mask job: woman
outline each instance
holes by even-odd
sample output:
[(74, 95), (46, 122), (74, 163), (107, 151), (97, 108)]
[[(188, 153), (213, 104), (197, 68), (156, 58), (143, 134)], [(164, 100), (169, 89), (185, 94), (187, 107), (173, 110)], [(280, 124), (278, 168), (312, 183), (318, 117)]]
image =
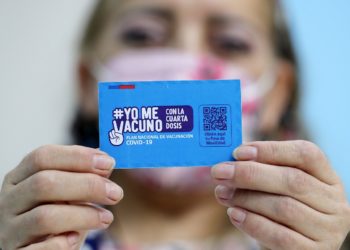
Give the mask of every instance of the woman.
[[(339, 249), (350, 227), (350, 211), (341, 182), (318, 147), (307, 141), (265, 141), (245, 143), (233, 153), (238, 162), (219, 163), (211, 168), (197, 168), (114, 171), (110, 178), (115, 161), (100, 150), (78, 146), (44, 146), (30, 153), (6, 176), (0, 195), (0, 246), (5, 249), (78, 249), (84, 242), (90, 229), (103, 229), (92, 232), (85, 245), (86, 249), (255, 249), (260, 245), (272, 249)], [(247, 141), (272, 139), (285, 140), (298, 138), (300, 133), (295, 114), (297, 86), (295, 81), (297, 68), (279, 8), (275, 1), (247, 0), (146, 0), (102, 0), (98, 4), (82, 43), (81, 58), (78, 69), (80, 88), (80, 109), (74, 126), (75, 144), (97, 147), (97, 120), (96, 81), (101, 80), (132, 80), (194, 78), (241, 78), (243, 82), (244, 137)], [(216, 200), (211, 193), (216, 183), (215, 192)], [(93, 204), (109, 206), (108, 210)], [(218, 205), (217, 201), (227, 209), (228, 219), (224, 208)], [(210, 170), (213, 182), (209, 178)]]

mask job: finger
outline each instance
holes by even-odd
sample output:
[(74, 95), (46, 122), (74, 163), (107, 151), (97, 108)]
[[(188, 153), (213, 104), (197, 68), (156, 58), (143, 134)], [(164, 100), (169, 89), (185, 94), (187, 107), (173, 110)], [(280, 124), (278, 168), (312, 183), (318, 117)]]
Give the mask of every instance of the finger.
[(282, 249), (286, 250), (303, 249), (316, 249), (316, 243), (310, 239), (284, 226), (270, 220), (265, 217), (249, 211), (239, 208), (235, 207), (228, 209), (228, 214), (231, 221), (238, 229), (246, 233), (260, 242), (266, 247), (270, 249)]
[(81, 238), (82, 238), (80, 234), (76, 232), (69, 232), (71, 233), (60, 234), (62, 235), (53, 236), (42, 242), (37, 243), (24, 247), (18, 249), (20, 250), (52, 250), (63, 249), (61, 250), (70, 249), (78, 249)]
[(288, 227), (313, 240), (319, 240), (329, 232), (324, 230), (328, 227), (329, 222), (325, 215), (299, 202), (292, 198), (285, 196), (281, 196), (258, 192), (237, 189), (231, 199), (225, 199), (227, 192), (223, 186), (216, 188), (216, 195), (219, 201), (226, 206), (231, 207), (239, 207), (252, 212), (263, 216)]
[(334, 187), (328, 185), (320, 181), (314, 177), (298, 169), (287, 167), (278, 167), (251, 161), (247, 161), (245, 162), (228, 162), (215, 165), (212, 169), (212, 175), (216, 183), (235, 188), (251, 190), (288, 196), (292, 197), (309, 206), (321, 212), (331, 214), (335, 212), (332, 205), (338, 198), (334, 194)]
[(118, 129), (116, 120), (113, 120), (113, 124), (114, 130), (115, 132), (119, 130)]
[(48, 145), (41, 147), (27, 155), (19, 165), (18, 167), (11, 171), (7, 177), (8, 182), (15, 185), (37, 172), (44, 170), (59, 170), (77, 172), (90, 172), (102, 175), (107, 175), (112, 170), (115, 163), (114, 159), (110, 157), (106, 154), (99, 150), (80, 146), (68, 146)]
[(75, 201), (96, 203), (106, 205), (114, 205), (122, 199), (123, 195), (123, 190), (116, 184), (108, 179), (95, 174), (87, 173), (77, 173), (52, 170), (43, 170), (31, 176), (17, 185), (9, 191), (8, 195), (13, 197), (12, 199), (8, 199), (7, 207), (12, 207), (12, 211), (17, 214), (27, 211), (33, 207), (43, 202), (64, 201)]
[[(22, 242), (25, 245), (40, 237), (47, 235), (57, 235), (65, 232), (98, 229), (104, 229), (108, 227), (113, 220), (113, 214), (109, 211), (103, 208), (84, 205), (46, 204), (35, 208), (25, 213), (20, 215), (14, 219), (14, 227), (19, 229), (17, 233), (18, 235), (18, 242)], [(32, 230), (28, 230), (29, 227)]]
[(268, 164), (295, 167), (300, 169), (306, 172), (322, 181), (331, 185), (339, 183), (339, 179), (335, 173), (331, 168), (327, 158), (317, 146), (310, 142), (302, 141), (284, 141), (280, 142), (255, 142), (246, 144), (238, 148), (234, 152), (234, 158), (240, 160), (252, 160)]

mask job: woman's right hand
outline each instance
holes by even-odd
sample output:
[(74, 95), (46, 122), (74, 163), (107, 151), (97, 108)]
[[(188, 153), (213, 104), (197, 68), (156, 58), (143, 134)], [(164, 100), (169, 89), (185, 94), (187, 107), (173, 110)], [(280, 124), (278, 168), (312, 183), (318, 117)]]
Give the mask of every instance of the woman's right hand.
[(84, 241), (88, 231), (92, 229), (103, 229), (108, 227), (113, 220), (113, 214), (105, 209), (96, 206), (95, 204), (106, 205), (115, 205), (122, 199), (124, 190), (108, 179), (115, 163), (113, 159), (106, 154), (98, 150), (79, 146), (59, 146), (49, 145), (41, 147), (27, 155), (18, 166), (7, 174), (4, 180), (0, 194), (0, 248), (5, 250), (20, 249), (30, 250), (49, 249), (78, 249)]

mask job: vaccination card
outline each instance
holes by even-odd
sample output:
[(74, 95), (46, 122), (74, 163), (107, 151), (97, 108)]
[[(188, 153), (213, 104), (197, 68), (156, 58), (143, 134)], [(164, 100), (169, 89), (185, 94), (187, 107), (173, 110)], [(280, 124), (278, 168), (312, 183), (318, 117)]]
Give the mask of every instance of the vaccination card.
[(115, 158), (118, 168), (124, 169), (141, 168), (182, 167), (211, 166), (219, 162), (233, 160), (232, 151), (242, 143), (241, 89), (239, 80), (192, 80), (190, 81), (105, 82), (99, 82), (99, 129), (100, 149)]

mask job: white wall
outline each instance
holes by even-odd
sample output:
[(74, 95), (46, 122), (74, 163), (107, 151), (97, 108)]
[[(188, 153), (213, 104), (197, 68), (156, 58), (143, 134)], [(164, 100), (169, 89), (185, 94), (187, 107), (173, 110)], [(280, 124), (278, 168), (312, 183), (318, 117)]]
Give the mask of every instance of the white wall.
[(85, 25), (86, 19), (95, 1), (91, 0), (63, 0), (55, 1), (39, 0), (33, 1), (11, 0), (1, 0), (0, 5), (0, 135), (0, 184), (6, 172), (15, 167), (24, 155), (39, 145), (53, 143), (63, 143), (68, 141), (68, 124), (75, 107), (74, 103), (75, 87), (74, 63), (76, 59), (76, 50), (80, 37), (80, 33)]

